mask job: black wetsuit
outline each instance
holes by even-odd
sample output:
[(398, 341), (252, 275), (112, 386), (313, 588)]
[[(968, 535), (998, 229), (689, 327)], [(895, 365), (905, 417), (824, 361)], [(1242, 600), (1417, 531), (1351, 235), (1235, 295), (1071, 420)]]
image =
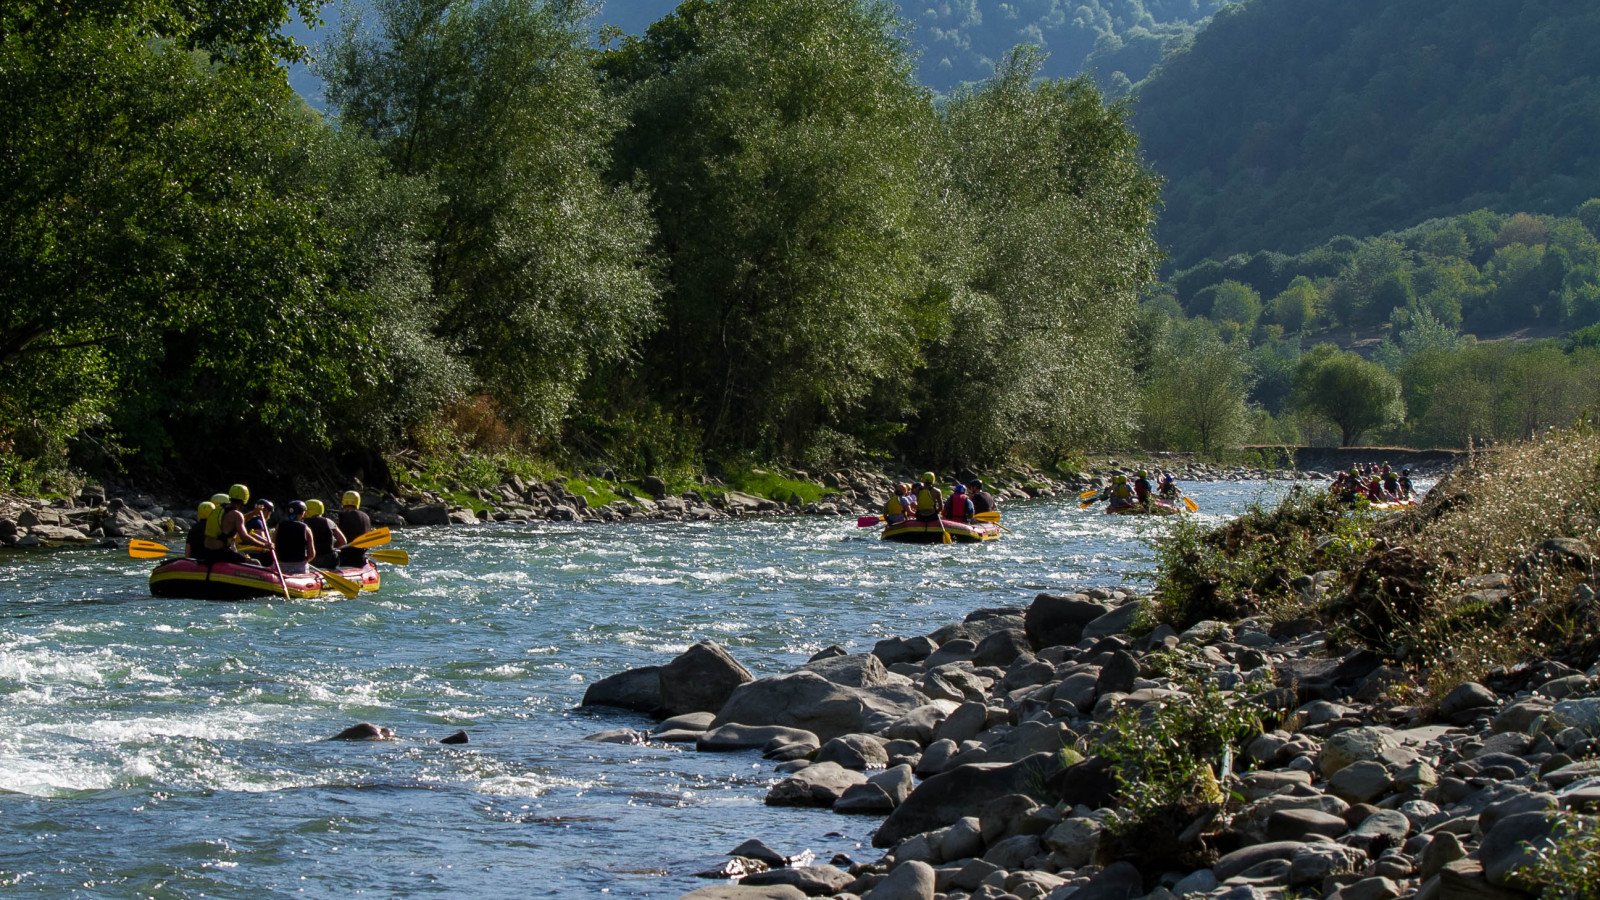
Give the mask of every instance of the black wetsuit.
[(975, 515), (986, 512), (991, 512), (996, 510), (997, 506), (993, 496), (986, 491), (981, 490), (972, 492), (968, 495), (973, 505)]
[(338, 564), (338, 555), (333, 545), (334, 523), (324, 516), (313, 516), (303, 520), (312, 533), (313, 550), (312, 565), (318, 568), (332, 568)]
[[(339, 514), (338, 525), (348, 540), (354, 541), (358, 537), (372, 530), (370, 517), (364, 512), (358, 509), (342, 509)], [(338, 550), (338, 563), (341, 568), (361, 568), (367, 564), (366, 550), (348, 545)]]

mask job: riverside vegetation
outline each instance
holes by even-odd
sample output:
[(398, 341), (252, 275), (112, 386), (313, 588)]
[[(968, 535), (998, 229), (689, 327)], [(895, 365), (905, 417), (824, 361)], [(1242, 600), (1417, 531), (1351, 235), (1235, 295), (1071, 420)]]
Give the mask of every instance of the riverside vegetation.
[(647, 733), (624, 729), (594, 735), (593, 740), (688, 742), (703, 751), (762, 750), (781, 774), (766, 802), (885, 816), (872, 842), (886, 853), (877, 861), (836, 858), (826, 866), (749, 841), (714, 876), (740, 881), (691, 893), (704, 898), (864, 897), (1089, 900), (1186, 897), (1467, 898), (1593, 897), (1600, 842), (1600, 671), (1593, 538), (1600, 526), (1600, 433), (1579, 427), (1477, 456), (1443, 479), (1420, 507), (1384, 518), (1300, 492), (1213, 530), (1182, 527), (1155, 540), (1160, 566), (1150, 595), (1127, 589), (1039, 596), (1026, 608), (983, 609), (926, 635), (882, 639), (865, 655), (825, 649), (799, 670), (757, 680), (717, 645), (703, 642), (665, 665), (629, 671), (592, 685), (584, 703), (625, 707), (672, 717)]
[(1026, 47), (1005, 57), (991, 79), (936, 102), (912, 77), (913, 59), (888, 6), (843, 0), (689, 0), (643, 35), (597, 48), (585, 4), (554, 0), (384, 0), (361, 23), (352, 8), (318, 56), (332, 112), (312, 112), (288, 89), (280, 63), (306, 55), (276, 29), (291, 14), (315, 18), (316, 0), (121, 0), (68, 16), (54, 3), (23, 0), (0, 9), (0, 162), (0, 382), (0, 482), (36, 489), (70, 465), (96, 473), (175, 474), (203, 484), (362, 472), (380, 486), (396, 457), (452, 458), (461, 449), (614, 467), (629, 477), (695, 471), (703, 461), (788, 459), (816, 470), (858, 454), (986, 464), (1014, 454), (1047, 461), (1126, 430), (1129, 412), (1102, 399), (1124, 392), (1132, 375), (1116, 342), (1159, 258), (1152, 236), (1158, 182), (1141, 164), (1123, 106), (1106, 104), (1089, 79), (1035, 81), (1042, 58)]

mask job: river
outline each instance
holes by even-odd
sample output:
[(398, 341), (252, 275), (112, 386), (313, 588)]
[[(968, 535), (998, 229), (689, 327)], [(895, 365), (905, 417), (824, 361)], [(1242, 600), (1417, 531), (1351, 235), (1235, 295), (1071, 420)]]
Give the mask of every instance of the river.
[[(642, 715), (574, 710), (589, 682), (632, 666), (663, 663), (700, 638), (718, 640), (758, 676), (785, 670), (832, 643), (862, 653), (882, 636), (924, 634), (981, 606), (1023, 606), (1039, 591), (1139, 583), (1150, 563), (1143, 537), (1160, 522), (1082, 512), (1071, 500), (1007, 504), (1004, 523), (1015, 532), (992, 544), (913, 547), (885, 544), (850, 520), (805, 518), (642, 524), (487, 526), (397, 533), (394, 545), (412, 551), (410, 568), (385, 568), (383, 590), (348, 601), (215, 603), (150, 599), (145, 585), (149, 564), (106, 549), (0, 555), (0, 884), (6, 895), (87, 898), (534, 896), (674, 897), (708, 883), (691, 877), (748, 837), (759, 837), (783, 852), (877, 859), (867, 842), (878, 820), (762, 806), (773, 770), (756, 755), (584, 742), (590, 732), (651, 724)], [(1204, 517), (1218, 519), (1284, 486), (1246, 482), (1191, 485)], [(394, 728), (398, 741), (354, 744), (321, 740), (360, 720)], [(460, 728), (472, 737), (466, 746), (436, 743)]]

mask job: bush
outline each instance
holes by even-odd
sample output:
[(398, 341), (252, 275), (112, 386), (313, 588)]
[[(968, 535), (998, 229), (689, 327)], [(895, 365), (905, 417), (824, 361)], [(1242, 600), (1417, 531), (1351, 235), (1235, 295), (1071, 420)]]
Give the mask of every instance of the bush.
[(1536, 860), (1533, 864), (1519, 867), (1516, 874), (1521, 878), (1541, 888), (1540, 895), (1545, 900), (1587, 900), (1600, 896), (1600, 817), (1583, 815), (1567, 812), (1562, 814), (1561, 829), (1550, 842), (1533, 848)]

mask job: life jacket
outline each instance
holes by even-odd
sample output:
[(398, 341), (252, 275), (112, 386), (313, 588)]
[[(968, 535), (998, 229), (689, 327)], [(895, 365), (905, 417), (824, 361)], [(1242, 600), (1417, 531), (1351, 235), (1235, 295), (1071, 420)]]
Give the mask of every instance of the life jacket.
[(320, 556), (333, 551), (333, 522), (322, 515), (305, 518), (304, 523), (312, 534), (314, 556)]
[(276, 531), (274, 542), (276, 553), (280, 562), (305, 562), (313, 555), (312, 550), (314, 540), (310, 527), (305, 523), (290, 520), (280, 523)]
[(953, 494), (945, 505), (944, 517), (953, 521), (966, 521), (973, 513), (973, 505), (967, 496), (959, 494)]
[(941, 507), (941, 493), (938, 488), (929, 484), (923, 483), (918, 486), (916, 493), (917, 508), (919, 517), (936, 518)]
[(897, 494), (890, 497), (887, 503), (885, 512), (887, 516), (902, 516), (906, 513), (902, 497)]
[(1134, 481), (1134, 490), (1139, 500), (1143, 501), (1149, 497), (1151, 486), (1147, 479), (1141, 478)]
[(217, 507), (208, 517), (205, 526), (204, 537), (208, 540), (214, 540), (223, 542), (225, 547), (231, 547), (239, 536), (237, 528), (233, 534), (224, 535), (222, 531), (223, 522), (228, 513), (232, 511), (232, 503)]
[(1113, 486), (1110, 495), (1113, 500), (1128, 501), (1133, 497), (1133, 491), (1125, 482)]

